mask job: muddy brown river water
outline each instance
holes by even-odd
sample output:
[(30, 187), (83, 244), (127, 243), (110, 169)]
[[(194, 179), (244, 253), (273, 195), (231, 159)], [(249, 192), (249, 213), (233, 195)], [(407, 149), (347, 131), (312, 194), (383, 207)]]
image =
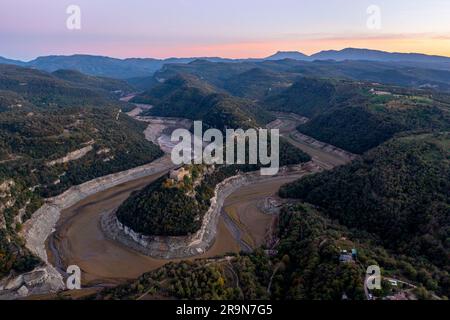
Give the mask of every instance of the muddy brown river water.
[[(117, 284), (129, 279), (133, 279), (145, 272), (153, 270), (173, 260), (156, 259), (140, 254), (129, 248), (108, 239), (104, 236), (99, 224), (101, 213), (117, 207), (134, 191), (142, 188), (165, 173), (161, 173), (117, 186), (89, 197), (81, 201), (74, 206), (63, 211), (55, 232), (50, 238), (47, 246), (49, 258), (52, 263), (64, 270), (68, 265), (76, 264), (82, 269), (82, 281), (84, 286), (92, 286), (100, 284)], [(273, 181), (252, 186), (242, 187), (232, 194), (225, 203), (224, 210), (227, 214), (233, 213), (233, 218), (239, 227), (240, 237), (253, 248), (262, 244), (273, 217), (263, 213), (257, 208), (257, 203), (266, 197), (274, 194), (282, 184), (295, 180), (296, 176), (282, 177)], [(219, 223), (217, 237), (212, 247), (204, 254), (190, 259), (213, 257), (232, 252), (239, 252), (241, 248), (238, 240), (226, 225), (222, 217)]]
[[(100, 227), (100, 218), (103, 212), (117, 208), (133, 191), (141, 189), (167, 172), (168, 167), (166, 171), (120, 185), (88, 197), (62, 212), (61, 218), (56, 227), (56, 231), (50, 236), (47, 242), (47, 252), (51, 263), (61, 270), (65, 270), (68, 265), (78, 265), (82, 271), (82, 286), (111, 285), (118, 284), (130, 279), (135, 279), (143, 273), (153, 270), (173, 260), (155, 259), (141, 254), (105, 237)], [(298, 174), (283, 176), (269, 181), (242, 187), (230, 195), (225, 201), (222, 215), (220, 219), (216, 238), (212, 247), (204, 254), (190, 259), (213, 257), (232, 252), (238, 252), (242, 249), (250, 250), (260, 246), (265, 243), (268, 231), (273, 223), (274, 216), (263, 214), (257, 205), (269, 196), (274, 196), (281, 185), (295, 180), (303, 176)], [(349, 159), (343, 159), (333, 154), (329, 154), (322, 150), (318, 150), (302, 142), (294, 141), (289, 137), (292, 143), (331, 167), (346, 163)], [(282, 133), (289, 131), (297, 124), (296, 120), (285, 119), (281, 124)]]

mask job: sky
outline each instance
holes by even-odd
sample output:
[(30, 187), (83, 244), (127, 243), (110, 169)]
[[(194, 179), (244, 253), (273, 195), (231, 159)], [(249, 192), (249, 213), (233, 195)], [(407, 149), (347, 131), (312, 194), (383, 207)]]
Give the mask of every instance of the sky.
[[(332, 49), (338, 50), (349, 47), (377, 49), (394, 52), (414, 52), (450, 56), (450, 0), (225, 0), (62, 0), (0, 0), (0, 56), (25, 60), (29, 60), (38, 56), (54, 54), (88, 54), (103, 55), (121, 58), (132, 57), (152, 57), (157, 58), (218, 56), (232, 58), (265, 57), (279, 51), (300, 51), (306, 54)], [(80, 29), (68, 29), (67, 20), (72, 16), (65, 11), (71, 4), (80, 7)]]

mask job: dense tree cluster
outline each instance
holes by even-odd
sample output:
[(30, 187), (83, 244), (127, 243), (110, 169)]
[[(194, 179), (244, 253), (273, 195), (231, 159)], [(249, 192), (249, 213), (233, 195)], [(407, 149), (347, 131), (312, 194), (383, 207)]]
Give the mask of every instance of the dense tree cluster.
[(385, 119), (381, 116), (371, 113), (362, 107), (347, 107), (319, 115), (307, 123), (298, 127), (299, 131), (320, 141), (323, 141), (351, 152), (360, 154), (382, 143), (390, 138), (397, 132), (401, 131), (402, 127), (388, 119)]
[[(170, 263), (154, 271), (146, 273), (134, 281), (111, 289), (106, 289), (89, 298), (102, 299), (174, 298), (183, 299), (239, 299), (256, 300), (260, 299), (333, 300), (349, 299), (354, 300), (366, 299), (363, 287), (366, 270), (369, 265), (379, 265), (382, 270), (382, 276), (399, 278), (420, 285), (413, 291), (419, 299), (431, 299), (431, 290), (443, 294), (433, 277), (441, 271), (431, 272), (428, 265), (420, 259), (415, 259), (402, 254), (393, 254), (377, 244), (377, 238), (366, 232), (348, 228), (331, 220), (308, 204), (285, 205), (280, 215), (276, 233), (280, 240), (274, 255), (269, 256), (264, 249), (257, 249), (253, 253), (236, 255), (176, 263)], [(375, 296), (381, 297), (392, 294), (392, 286), (383, 279), (382, 290), (373, 290)], [(344, 249), (350, 252), (353, 248), (357, 250), (354, 258), (347, 262), (341, 262), (340, 257)]]
[(145, 114), (149, 115), (171, 117), (180, 117), (195, 120), (202, 120), (205, 129), (211, 128), (215, 128), (223, 131), (227, 128), (253, 128), (271, 121), (273, 117), (256, 104), (248, 100), (229, 95), (193, 75), (187, 74), (180, 74), (154, 87), (149, 91), (135, 97), (133, 101), (141, 103), (153, 104), (155, 106)]
[[(354, 262), (346, 263), (339, 262), (339, 257), (343, 248), (351, 251), (352, 247), (341, 247), (339, 241), (340, 229), (333, 230), (333, 225), (310, 208), (300, 206), (292, 208), (286, 208), (280, 215), (279, 230), (281, 241), (279, 247), (279, 254), (282, 258), (279, 264), (280, 272), (275, 277), (272, 291), (275, 297), (280, 298), (308, 300), (341, 300), (344, 294), (350, 299), (364, 299), (363, 282), (364, 267)], [(352, 245), (348, 242), (347, 246)]]
[[(182, 236), (194, 233), (201, 227), (203, 217), (210, 205), (210, 200), (214, 195), (215, 186), (224, 180), (241, 172), (249, 172), (259, 170), (262, 166), (258, 164), (252, 165), (247, 164), (243, 165), (220, 165), (211, 173), (202, 174), (201, 182), (193, 186), (196, 174), (182, 182), (178, 183), (177, 187), (172, 187), (167, 183), (168, 175), (152, 183), (142, 190), (134, 193), (118, 208), (117, 212), (118, 220), (130, 227), (135, 231), (146, 235), (159, 236)], [(284, 166), (303, 163), (309, 161), (310, 157), (284, 140), (280, 140), (280, 165)], [(189, 170), (198, 170), (198, 166), (194, 166)]]
[(450, 118), (449, 114), (450, 98), (444, 95), (433, 95), (419, 91), (379, 85), (374, 85), (348, 81), (341, 81), (326, 79), (302, 78), (282, 92), (268, 97), (264, 103), (270, 110), (292, 112), (311, 118), (309, 122), (298, 127), (300, 132), (352, 152), (361, 154), (392, 138), (397, 133), (407, 131), (423, 131), (450, 130)]
[[(377, 237), (379, 243), (397, 253), (428, 261), (429, 269), (435, 271), (437, 267), (441, 272), (434, 272), (433, 281), (430, 277), (429, 287), (436, 289), (448, 296), (449, 290), (449, 278), (448, 274), (449, 258), (448, 232), (450, 224), (449, 218), (450, 214), (450, 137), (446, 134), (426, 135), (428, 134), (395, 139), (367, 153), (363, 159), (331, 171), (308, 177), (280, 188), (280, 196), (298, 198), (322, 208), (327, 215), (349, 227), (367, 231)], [(418, 276), (411, 270), (414, 279)]]

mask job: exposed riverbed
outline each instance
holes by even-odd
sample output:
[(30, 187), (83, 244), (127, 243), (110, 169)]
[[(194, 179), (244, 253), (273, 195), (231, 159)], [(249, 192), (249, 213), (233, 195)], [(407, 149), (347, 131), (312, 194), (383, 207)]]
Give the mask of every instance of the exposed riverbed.
[[(108, 240), (104, 235), (100, 227), (100, 218), (102, 212), (116, 208), (127, 198), (132, 191), (140, 189), (162, 175), (158, 174), (112, 188), (85, 199), (69, 209), (63, 211), (57, 230), (50, 239), (48, 249), (50, 261), (63, 267), (76, 263), (83, 271), (83, 285), (94, 285), (100, 283), (112, 284), (121, 282), (126, 279), (132, 279), (147, 271), (153, 270), (170, 261), (163, 259), (155, 259), (141, 254), (115, 241)], [(211, 257), (229, 252), (236, 252), (239, 248), (224, 225), (220, 223), (217, 239), (211, 249), (201, 257)]]
[[(82, 282), (84, 286), (111, 285), (135, 278), (143, 273), (157, 268), (170, 261), (179, 260), (156, 259), (141, 254), (136, 251), (117, 242), (106, 238), (100, 226), (100, 219), (103, 212), (113, 210), (119, 206), (133, 191), (141, 189), (168, 171), (163, 171), (137, 180), (129, 181), (87, 197), (74, 205), (62, 211), (61, 217), (56, 226), (56, 230), (47, 241), (47, 252), (50, 262), (61, 270), (72, 264), (78, 265), (82, 270)], [(260, 209), (260, 203), (268, 197), (274, 196), (281, 185), (296, 180), (305, 174), (298, 173), (279, 177), (268, 181), (241, 187), (228, 196), (223, 206), (222, 215), (219, 219), (218, 228), (214, 243), (206, 253), (188, 259), (212, 257), (242, 250), (251, 250), (265, 243), (269, 231), (273, 225), (274, 216), (263, 213)], [(342, 164), (350, 160), (341, 156), (313, 146), (309, 146), (307, 142), (298, 143), (309, 147), (305, 151), (313, 150), (319, 165), (322, 160), (331, 166)], [(151, 124), (156, 125), (159, 119), (146, 119), (150, 124), (148, 131), (152, 138), (163, 132), (160, 127), (154, 133)], [(286, 122), (281, 122), (282, 126), (286, 126)], [(294, 123), (287, 124), (292, 127)]]
[(272, 227), (275, 222), (276, 216), (262, 212), (261, 205), (268, 197), (276, 198), (276, 193), (281, 186), (285, 184), (299, 179), (302, 175), (296, 175), (284, 176), (274, 180), (269, 181), (242, 187), (237, 190), (228, 197), (224, 204), (222, 217), (233, 236), (234, 240), (238, 242), (242, 251), (251, 251), (267, 243)]
[[(98, 193), (83, 200), (72, 207), (63, 211), (55, 233), (50, 237), (47, 248), (50, 262), (63, 269), (68, 265), (77, 264), (83, 271), (83, 284), (90, 286), (98, 284), (114, 284), (138, 277), (142, 273), (155, 269), (170, 261), (178, 261), (179, 259), (172, 260), (152, 258), (141, 254), (117, 242), (106, 238), (100, 226), (100, 219), (103, 212), (111, 210), (117, 207), (134, 191), (142, 188), (153, 180), (158, 178), (163, 174), (158, 174), (126, 183)], [(258, 202), (275, 193), (282, 184), (292, 181), (300, 177), (300, 175), (292, 175), (250, 186), (242, 187), (237, 190), (228, 198), (224, 207), (226, 211), (234, 209), (239, 217), (236, 221), (238, 231), (244, 239), (255, 239), (247, 242), (254, 248), (260, 245), (264, 242), (265, 235), (272, 222), (273, 216), (262, 213), (257, 206)], [(217, 235), (212, 246), (206, 253), (188, 259), (212, 257), (232, 252), (239, 252), (242, 248), (237, 233), (236, 235), (222, 216), (219, 220)]]

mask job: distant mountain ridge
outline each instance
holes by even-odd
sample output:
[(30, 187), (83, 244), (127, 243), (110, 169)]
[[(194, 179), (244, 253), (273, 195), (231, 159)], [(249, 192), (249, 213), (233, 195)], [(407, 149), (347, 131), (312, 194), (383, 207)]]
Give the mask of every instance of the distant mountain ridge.
[(392, 61), (417, 62), (436, 62), (434, 63), (450, 62), (450, 57), (417, 53), (409, 53), (389, 52), (377, 50), (358, 48), (346, 48), (341, 50), (327, 50), (316, 53), (309, 56), (297, 51), (279, 51), (275, 54), (264, 59), (265, 60), (280, 60), (287, 59), (311, 61), (318, 60), (333, 60), (337, 61), (350, 60), (360, 60), (385, 62)]
[(310, 57), (300, 52), (296, 51), (278, 51), (277, 53), (266, 58), (264, 59), (267, 60), (281, 60), (285, 59), (302, 60), (310, 60)]
[(347, 48), (339, 51), (334, 50), (322, 51), (312, 55), (309, 57), (318, 60), (334, 60), (338, 61), (347, 60), (359, 60), (380, 61), (384, 62), (389, 61), (397, 61), (420, 62), (450, 62), (450, 57), (412, 53), (407, 53), (389, 52), (377, 50), (351, 48)]
[(41, 70), (49, 72), (53, 72), (61, 69), (68, 70), (74, 70), (88, 75), (106, 77), (120, 79), (124, 79), (144, 77), (150, 76), (162, 68), (164, 64), (168, 64), (179, 63), (184, 64), (192, 62), (198, 59), (207, 60), (211, 62), (231, 62), (234, 60), (216, 57), (194, 58), (171, 58), (165, 59), (143, 58), (133, 58), (121, 59), (104, 56), (87, 55), (81, 54), (67, 56), (59, 55), (42, 56), (27, 62), (0, 57), (0, 64), (4, 64), (17, 65)]
[(437, 69), (450, 70), (450, 57), (430, 55), (415, 53), (404, 53), (388, 52), (376, 50), (352, 48), (348, 48), (341, 50), (332, 50), (322, 51), (309, 56), (297, 51), (280, 51), (266, 58), (260, 59), (248, 58), (250, 59), (230, 59), (218, 57), (202, 57), (180, 58), (157, 59), (151, 58), (133, 58), (121, 59), (102, 56), (79, 54), (67, 56), (61, 55), (52, 55), (39, 57), (31, 61), (27, 62), (0, 57), (0, 64), (11, 64), (34, 68), (49, 72), (53, 72), (62, 69), (72, 69), (90, 75), (123, 79), (147, 77), (152, 75), (166, 64), (185, 64), (190, 63), (196, 60), (206, 60), (210, 62), (227, 62), (231, 63), (273, 61), (289, 59), (300, 61), (332, 60), (337, 61), (353, 60), (387, 62), (397, 62), (403, 65), (410, 66), (416, 66), (420, 63), (422, 67)]
[(24, 65), (27, 63), (25, 62), (17, 60), (9, 59), (8, 59), (0, 56), (0, 64), (7, 64), (20, 65)]

